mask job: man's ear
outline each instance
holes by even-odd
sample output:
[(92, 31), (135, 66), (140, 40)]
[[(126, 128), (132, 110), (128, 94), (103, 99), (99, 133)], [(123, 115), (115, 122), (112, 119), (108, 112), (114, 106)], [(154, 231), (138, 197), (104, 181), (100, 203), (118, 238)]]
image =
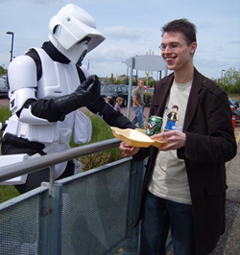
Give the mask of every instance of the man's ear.
[(191, 48), (190, 53), (193, 54), (194, 54), (197, 48), (197, 44), (198, 43), (194, 42), (192, 43), (191, 44)]

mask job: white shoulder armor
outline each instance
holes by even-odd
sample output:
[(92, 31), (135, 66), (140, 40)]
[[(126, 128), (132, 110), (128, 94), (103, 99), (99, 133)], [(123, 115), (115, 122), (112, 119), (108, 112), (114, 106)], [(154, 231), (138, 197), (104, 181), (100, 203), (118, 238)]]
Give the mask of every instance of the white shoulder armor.
[(34, 61), (31, 57), (25, 55), (15, 58), (10, 64), (8, 70), (8, 74), (9, 88), (10, 86), (9, 92), (11, 93), (18, 89), (22, 88), (37, 87), (37, 72), (36, 65)]

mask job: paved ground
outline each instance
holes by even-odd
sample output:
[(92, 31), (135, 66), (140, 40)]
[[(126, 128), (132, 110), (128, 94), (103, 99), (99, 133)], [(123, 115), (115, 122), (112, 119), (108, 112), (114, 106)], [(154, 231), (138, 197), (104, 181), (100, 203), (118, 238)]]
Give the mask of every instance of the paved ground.
[(0, 106), (7, 106), (8, 108), (9, 104), (9, 99), (7, 98), (0, 97)]
[[(144, 123), (146, 124), (148, 120), (150, 107), (145, 107), (144, 110), (144, 114), (145, 118), (144, 119)], [(135, 114), (132, 106), (130, 109), (130, 118), (128, 119), (132, 120), (134, 118)], [(127, 117), (127, 107), (121, 107), (122, 114)]]
[[(238, 146), (238, 151), (236, 156), (227, 165), (227, 185), (228, 185), (226, 201), (226, 231), (223, 236), (222, 235), (215, 250), (210, 255), (240, 255), (240, 173), (240, 150)], [(239, 146), (239, 141), (238, 144)]]

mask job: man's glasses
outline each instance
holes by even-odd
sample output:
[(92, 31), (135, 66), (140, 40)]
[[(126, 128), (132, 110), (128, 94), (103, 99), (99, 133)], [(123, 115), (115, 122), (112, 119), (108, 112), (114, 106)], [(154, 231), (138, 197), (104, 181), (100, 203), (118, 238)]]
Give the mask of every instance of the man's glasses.
[(185, 44), (176, 43), (172, 43), (168, 45), (163, 44), (162, 43), (159, 47), (161, 51), (165, 51), (167, 48), (167, 46), (170, 50), (174, 50), (183, 46), (183, 45), (187, 45)]

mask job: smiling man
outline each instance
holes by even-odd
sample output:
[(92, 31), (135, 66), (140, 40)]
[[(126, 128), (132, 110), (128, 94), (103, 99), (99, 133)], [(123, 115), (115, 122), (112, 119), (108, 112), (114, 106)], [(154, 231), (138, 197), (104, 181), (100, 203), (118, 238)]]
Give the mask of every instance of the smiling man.
[[(165, 244), (170, 229), (173, 242), (174, 254), (183, 255), (207, 255), (215, 248), (220, 236), (225, 230), (225, 200), (226, 182), (225, 163), (234, 157), (236, 153), (236, 144), (231, 121), (231, 114), (226, 93), (215, 83), (198, 72), (193, 64), (193, 57), (197, 48), (196, 35), (196, 26), (185, 19), (179, 19), (166, 24), (162, 29), (163, 33), (160, 47), (163, 59), (166, 61), (168, 68), (174, 72), (158, 82), (155, 87), (154, 94), (150, 110), (150, 116), (155, 115), (163, 118), (163, 133), (152, 135), (152, 139), (160, 138), (168, 144), (159, 150), (153, 147), (143, 149), (131, 147), (122, 142), (120, 148), (125, 156), (133, 156), (137, 160), (142, 160), (149, 156), (143, 186), (143, 197), (141, 205), (140, 216), (142, 218), (140, 254), (145, 255), (165, 254)], [(169, 129), (169, 115), (174, 107), (177, 111), (177, 118), (174, 124)]]

